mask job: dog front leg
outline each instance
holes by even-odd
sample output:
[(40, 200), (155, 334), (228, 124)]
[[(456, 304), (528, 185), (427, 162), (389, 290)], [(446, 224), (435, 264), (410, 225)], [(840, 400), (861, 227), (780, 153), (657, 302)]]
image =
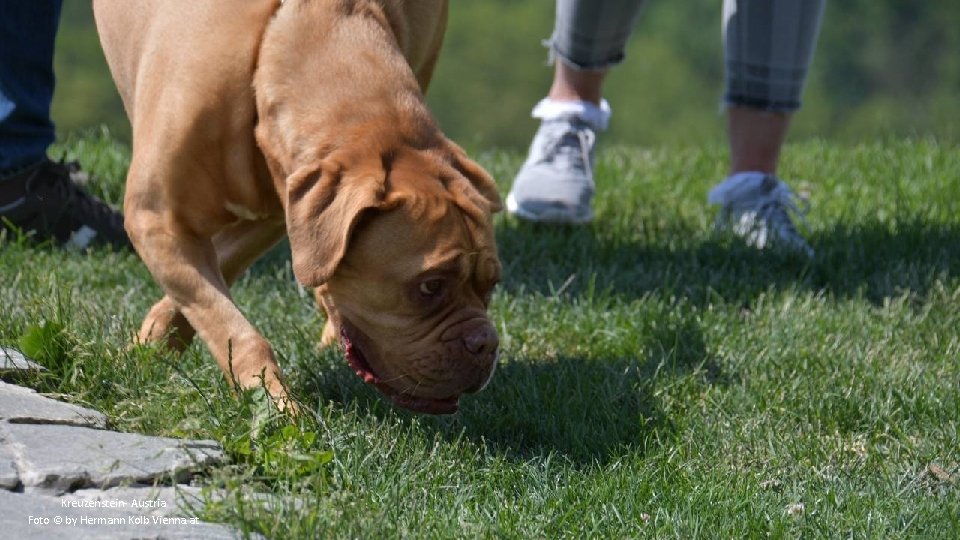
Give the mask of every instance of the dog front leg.
[[(242, 221), (228, 226), (213, 238), (221, 273), (228, 287), (232, 286), (236, 279), (245, 272), (247, 268), (282, 238), (285, 227), (282, 219), (267, 219), (258, 221)], [(138, 334), (138, 340), (143, 343), (160, 342), (170, 349), (181, 353), (191, 342), (196, 332), (171, 297), (165, 296), (151, 308), (145, 319)]]
[[(280, 376), (280, 371), (270, 345), (243, 315), (232, 301), (213, 240), (197, 236), (169, 225), (177, 220), (148, 211), (140, 211), (128, 203), (127, 227), (132, 241), (147, 267), (166, 293), (169, 305), (176, 308), (201, 337), (228, 378), (243, 388), (253, 388), (263, 384), (281, 408), (292, 406)], [(249, 251), (235, 250), (238, 255)], [(235, 271), (242, 265), (237, 261)], [(234, 278), (240, 272), (231, 272)]]

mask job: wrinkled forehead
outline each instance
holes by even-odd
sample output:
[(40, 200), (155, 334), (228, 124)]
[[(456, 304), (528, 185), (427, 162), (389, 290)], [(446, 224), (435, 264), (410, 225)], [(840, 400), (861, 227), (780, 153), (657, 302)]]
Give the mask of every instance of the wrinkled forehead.
[(459, 207), (444, 197), (424, 195), (420, 197), (403, 199), (396, 207), (385, 211), (375, 210), (366, 215), (355, 231), (342, 264), (352, 269), (364, 268), (368, 272), (372, 271), (385, 279), (409, 279), (424, 272), (437, 269), (462, 273), (481, 273), (483, 279), (495, 281), (499, 278), (499, 264), (492, 246), (492, 234), (487, 227), (477, 227), (472, 225)]

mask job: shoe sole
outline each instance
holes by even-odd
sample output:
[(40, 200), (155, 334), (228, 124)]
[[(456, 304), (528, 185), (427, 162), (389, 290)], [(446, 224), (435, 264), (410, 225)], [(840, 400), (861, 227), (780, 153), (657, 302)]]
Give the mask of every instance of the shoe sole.
[(532, 213), (522, 208), (517, 202), (512, 193), (507, 196), (505, 203), (508, 214), (525, 221), (550, 224), (570, 224), (577, 225), (589, 223), (593, 220), (593, 214), (592, 209), (588, 209), (585, 213), (578, 215), (559, 209), (554, 211), (550, 210), (539, 213)]

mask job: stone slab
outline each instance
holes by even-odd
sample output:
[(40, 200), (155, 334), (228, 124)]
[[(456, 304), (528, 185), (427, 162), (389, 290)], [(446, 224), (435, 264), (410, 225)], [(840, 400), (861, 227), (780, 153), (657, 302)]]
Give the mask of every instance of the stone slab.
[(28, 359), (18, 350), (0, 345), (0, 372), (7, 371), (19, 371), (31, 370), (46, 371), (46, 368)]
[(5, 538), (15, 538), (19, 540), (51, 539), (106, 540), (145, 538), (226, 540), (243, 537), (239, 532), (226, 526), (202, 522), (192, 517), (171, 517), (156, 515), (136, 509), (118, 507), (122, 499), (104, 498), (100, 500), (117, 503), (113, 507), (78, 506), (71, 506), (70, 500), (33, 493), (14, 493), (0, 490), (0, 530)]
[(175, 486), (126, 486), (109, 488), (104, 490), (95, 488), (78, 490), (61, 496), (62, 500), (72, 501), (66, 504), (91, 504), (86, 501), (117, 501), (125, 504), (128, 509), (135, 510), (145, 515), (173, 517), (192, 517), (202, 511), (207, 501), (221, 502), (225, 496), (222, 490), (212, 490), (205, 498), (203, 488), (196, 486), (179, 484)]
[[(122, 501), (127, 503), (127, 507), (152, 516), (191, 518), (203, 510), (205, 501), (221, 502), (225, 496), (225, 491), (216, 489), (207, 492), (205, 497), (203, 488), (191, 485), (175, 485), (177, 486), (141, 487), (115, 487), (104, 490), (96, 489), (84, 489), (62, 496), (60, 500), (95, 501)], [(263, 540), (264, 536), (252, 532), (247, 538), (258, 540)], [(262, 499), (267, 494), (251, 493), (253, 499)]]
[(31, 389), (15, 385), (0, 382), (0, 420), (5, 420), (12, 423), (48, 423), (63, 424), (101, 428), (106, 428), (107, 417), (98, 411), (51, 399), (38, 394)]
[(124, 504), (127, 509), (134, 509), (146, 515), (190, 517), (192, 509), (201, 510), (203, 506), (203, 500), (201, 496), (201, 488), (187, 485), (177, 485), (176, 487), (166, 486), (148, 486), (142, 487), (130, 486), (114, 487), (106, 489), (82, 489), (63, 495), (60, 499), (70, 501), (78, 501), (78, 504), (87, 504), (87, 501), (117, 501)]
[(154, 484), (157, 479), (172, 477), (176, 482), (184, 482), (194, 473), (205, 466), (221, 462), (224, 457), (223, 449), (214, 441), (185, 440), (116, 432), (66, 425), (20, 424), (8, 423), (2, 426), (7, 441), (5, 446), (14, 455), (23, 489), (28, 492), (38, 491), (57, 495), (85, 487), (106, 488), (119, 485), (142, 484)]

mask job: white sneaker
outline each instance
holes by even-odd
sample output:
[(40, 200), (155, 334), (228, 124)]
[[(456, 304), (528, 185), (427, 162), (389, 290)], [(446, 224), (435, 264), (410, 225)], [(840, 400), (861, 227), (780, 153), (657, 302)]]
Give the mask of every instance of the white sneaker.
[(760, 249), (776, 246), (783, 247), (812, 257), (815, 252), (797, 230), (790, 215), (792, 213), (802, 221), (808, 209), (805, 205), (802, 209), (796, 205), (794, 194), (787, 185), (775, 176), (759, 172), (743, 172), (732, 175), (712, 189), (707, 197), (710, 204), (719, 204), (721, 208), (716, 225), (721, 228), (729, 226), (733, 232), (745, 240), (747, 244)]
[(594, 184), (592, 167), (595, 133), (589, 125), (577, 118), (562, 118), (551, 120), (543, 120), (532, 142), (527, 159), (516, 177), (506, 200), (507, 211), (512, 215), (525, 220), (537, 222), (582, 224), (591, 221), (593, 217), (591, 205), (594, 192)]

